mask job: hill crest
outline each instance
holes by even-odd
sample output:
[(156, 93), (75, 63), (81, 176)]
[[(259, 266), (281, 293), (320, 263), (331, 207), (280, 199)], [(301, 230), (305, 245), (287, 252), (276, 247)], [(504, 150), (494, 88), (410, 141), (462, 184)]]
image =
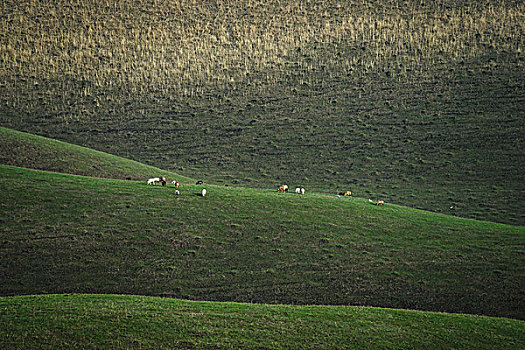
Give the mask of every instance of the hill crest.
[(189, 178), (173, 172), (164, 170), (103, 152), (72, 144), (36, 135), (29, 134), (6, 128), (0, 127), (0, 164), (71, 174), (104, 178), (135, 180), (145, 180), (152, 177), (165, 176), (183, 182), (194, 182)]

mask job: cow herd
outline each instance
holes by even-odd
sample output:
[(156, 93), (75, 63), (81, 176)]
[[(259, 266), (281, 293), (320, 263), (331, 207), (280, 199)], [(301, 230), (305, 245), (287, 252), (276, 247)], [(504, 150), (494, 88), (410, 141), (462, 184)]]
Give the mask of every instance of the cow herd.
[[(158, 183), (163, 184), (161, 185), (166, 187), (167, 181), (165, 177), (154, 177), (156, 178), (151, 178), (147, 180), (147, 185), (154, 185)], [(176, 191), (175, 192), (176, 196), (180, 194), (179, 185), (180, 187), (179, 181), (174, 180), (170, 182), (175, 186)], [(352, 197), (352, 192), (348, 190), (340, 193), (336, 197)], [(281, 192), (286, 193), (289, 189), (288, 185), (284, 184), (277, 189), (277, 192)], [(301, 187), (296, 187), (295, 192), (296, 194), (305, 195), (305, 188)], [(369, 202), (375, 205), (379, 206), (383, 206), (385, 202), (382, 200), (378, 200), (375, 202), (370, 199), (369, 198)], [(202, 197), (206, 197), (207, 190), (203, 188), (200, 194)], [(203, 185), (203, 181), (200, 180), (196, 182), (196, 185)]]
[[(277, 192), (288, 192), (289, 188), (287, 185), (281, 185), (277, 190)], [(295, 190), (295, 193), (298, 194), (304, 195), (305, 193), (305, 189), (301, 187), (297, 187)]]
[[(166, 178), (164, 177), (157, 177), (153, 178), (149, 178), (147, 181), (147, 185), (154, 185), (160, 183), (163, 185), (161, 186), (166, 186), (167, 182)], [(179, 189), (180, 188), (180, 184), (178, 181), (174, 180), (170, 182), (175, 188), (175, 194), (178, 195), (181, 193)], [(207, 192), (206, 189), (202, 189), (200, 196), (205, 197)], [(196, 185), (202, 185), (204, 181), (198, 181), (197, 180)]]
[[(338, 193), (337, 197), (351, 197), (353, 193), (349, 190), (346, 191)], [(385, 203), (384, 200), (379, 200), (375, 201), (375, 202), (370, 199), (369, 198), (369, 202), (377, 206), (384, 206)], [(288, 185), (284, 184), (277, 189), (277, 192), (288, 192), (289, 189)], [(298, 187), (295, 189), (295, 193), (298, 194), (304, 195), (305, 193), (305, 189), (301, 187)]]

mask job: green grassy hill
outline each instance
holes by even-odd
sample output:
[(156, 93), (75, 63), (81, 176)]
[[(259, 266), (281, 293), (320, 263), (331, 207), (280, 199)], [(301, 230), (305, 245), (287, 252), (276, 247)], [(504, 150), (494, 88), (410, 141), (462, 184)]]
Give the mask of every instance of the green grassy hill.
[(176, 179), (180, 182), (195, 182), (190, 179), (173, 172), (162, 170), (158, 168), (83, 147), (47, 138), (0, 127), (0, 164), (65, 173), (97, 177), (133, 180), (145, 180), (152, 177), (164, 176), (171, 179)]
[(490, 315), (524, 319), (524, 299), (521, 286), (525, 285), (523, 248), (525, 243), (524, 227), (481, 222), (421, 211), (389, 204), (377, 207), (360, 198), (347, 198), (307, 192), (304, 196), (267, 190), (206, 185), (208, 196), (200, 197), (201, 186), (184, 184), (178, 197), (172, 187), (149, 186), (142, 182), (84, 177), (4, 166), (0, 166), (1, 219), (0, 254), (0, 295), (55, 293), (105, 293), (153, 295), (202, 300), (297, 304), (329, 304), (362, 305)]
[(128, 348), (169, 349), (317, 349), (321, 348), (356, 349), (370, 348), (379, 349), (445, 348), (464, 349), (519, 349), (525, 346), (525, 325), (523, 321), (467, 315), (458, 315), (359, 307), (261, 305), (230, 303), (196, 302), (150, 297), (85, 295), (51, 295), (0, 298), (0, 348), (5, 349), (32, 348), (46, 349), (81, 348), (114, 349)]
[[(272, 348), (342, 346), (393, 348), (523, 348), (525, 260), (524, 172), (525, 88), (525, 4), (521, 1), (385, 1), (243, 0), (231, 2), (174, 1), (5, 1), (0, 4), (0, 348), (142, 347), (171, 348)], [(173, 187), (147, 186), (144, 180), (155, 175), (182, 180), (181, 195), (175, 195)], [(308, 188), (305, 196), (274, 192), (281, 183)], [(206, 180), (207, 197), (203, 197), (191, 178)], [(350, 188), (358, 198), (340, 198), (333, 194)], [(371, 206), (367, 198), (386, 199), (385, 207)], [(470, 220), (447, 215), (455, 205), (454, 215), (503, 223)], [(92, 294), (138, 294), (143, 296), (87, 295)], [(18, 294), (83, 294), (24, 296)], [(388, 310), (361, 306), (419, 310)], [(18, 131), (52, 137), (56, 141)], [(442, 314), (429, 311), (472, 314)]]
[[(74, 145), (0, 128), (0, 163), (94, 176), (88, 177), (0, 165), (0, 313), (0, 348), (8, 348), (265, 348), (317, 348), (330, 345), (342, 348), (396, 348), (425, 347), (489, 349), (523, 347), (523, 321), (479, 316), (362, 307), (358, 305), (480, 314), (523, 319), (524, 300), (521, 286), (525, 283), (523, 268), (524, 227), (474, 221), (392, 205), (378, 208), (362, 198), (347, 198), (309, 191), (303, 196), (271, 190), (206, 185), (207, 197), (198, 196), (203, 187), (172, 173)], [(183, 179), (180, 196), (174, 195), (174, 187), (147, 186), (143, 180), (153, 173)], [(16, 296), (12, 294), (100, 293), (148, 295), (223, 302), (189, 301), (141, 296), (89, 295), (58, 295)], [(333, 304), (354, 306), (287, 306), (282, 304)], [(142, 181), (125, 181), (103, 177), (138, 179)], [(232, 300), (264, 304), (236, 304)]]
[(300, 183), (307, 188), (332, 193), (349, 188), (363, 197), (383, 197), (387, 201), (446, 213), (451, 205), (457, 205), (457, 216), (524, 225), (524, 161), (525, 79), (524, 59), (525, 39), (525, 4), (521, 1), (465, 0), (425, 1), (340, 1), (246, 0), (231, 2), (153, 1), (40, 1), (22, 2), (8, 0), (0, 4), (0, 125), (82, 145), (220, 184), (233, 183), (251, 187), (272, 188), (284, 182)]

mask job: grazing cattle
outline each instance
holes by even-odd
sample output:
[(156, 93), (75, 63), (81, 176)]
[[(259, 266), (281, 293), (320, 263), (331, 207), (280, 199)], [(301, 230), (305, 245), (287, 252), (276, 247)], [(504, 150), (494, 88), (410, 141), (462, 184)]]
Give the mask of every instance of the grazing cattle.
[(147, 184), (150, 185), (150, 184), (152, 185), (156, 183), (161, 181), (161, 179), (157, 177), (158, 178), (151, 178), (147, 180)]
[(161, 180), (162, 186), (166, 186), (166, 184), (167, 182), (165, 177), (162, 177)]
[(352, 196), (352, 195), (351, 191), (348, 191), (344, 192), (343, 196)]
[(384, 201), (382, 200), (378, 200), (376, 203), (377, 206), (383, 206), (384, 205)]
[(287, 185), (283, 185), (279, 187), (277, 191), (280, 192), (288, 192), (288, 188), (289, 189)]
[(196, 185), (202, 185), (203, 183), (204, 182), (200, 180), (196, 182)]
[(175, 190), (175, 194), (178, 195), (180, 195), (180, 191), (179, 190)]
[(175, 181), (170, 182), (173, 184), (174, 184), (176, 189), (180, 188), (179, 187), (179, 182), (174, 180)]
[(202, 196), (205, 197), (207, 192), (206, 189), (203, 189), (201, 193)]
[(296, 195), (297, 194), (300, 194), (301, 192), (301, 188), (297, 187), (295, 190)]
[(300, 188), (300, 192), (303, 196), (305, 193), (305, 189), (304, 188)]

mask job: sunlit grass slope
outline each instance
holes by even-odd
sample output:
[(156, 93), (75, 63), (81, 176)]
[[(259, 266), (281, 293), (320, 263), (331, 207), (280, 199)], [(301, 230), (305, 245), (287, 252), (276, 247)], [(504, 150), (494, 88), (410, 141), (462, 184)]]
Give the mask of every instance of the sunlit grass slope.
[(304, 196), (278, 193), (273, 190), (207, 186), (207, 197), (200, 197), (201, 185), (182, 185), (180, 195), (175, 195), (173, 187), (147, 186), (145, 182), (93, 178), (0, 166), (0, 219), (0, 295), (55, 293), (119, 293), (178, 297), (188, 299), (296, 304), (344, 304), (469, 313), (518, 318), (524, 318), (524, 264), (525, 228), (458, 218), (391, 205), (376, 207), (364, 199), (346, 198), (307, 192)]
[(315, 349), (323, 348), (352, 349), (372, 348), (377, 349), (444, 348), (467, 349), (519, 349), (525, 347), (525, 325), (523, 321), (489, 317), (358, 307), (261, 305), (232, 303), (200, 302), (150, 297), (101, 295), (49, 295), (43, 296), (0, 297), (0, 348), (5, 349), (32, 348), (47, 349), (78, 348), (117, 349), (127, 348), (174, 349)]
[(0, 5), (0, 125), (74, 143), (216, 183), (234, 183), (252, 187), (271, 188), (283, 182), (296, 182), (311, 189), (333, 193), (348, 188), (364, 197), (381, 196), (390, 202), (446, 213), (455, 204), (457, 216), (524, 225), (524, 175), (525, 68), (525, 3), (518, 0), (452, 0), (432, 1), (410, 0), (333, 0), (146, 1), (142, 0), (23, 1), (5, 0)]
[(179, 181), (190, 182), (190, 179), (175, 173), (98, 151), (39, 136), (0, 127), (0, 164), (65, 173), (98, 177), (134, 180), (145, 180), (151, 177), (165, 176)]

